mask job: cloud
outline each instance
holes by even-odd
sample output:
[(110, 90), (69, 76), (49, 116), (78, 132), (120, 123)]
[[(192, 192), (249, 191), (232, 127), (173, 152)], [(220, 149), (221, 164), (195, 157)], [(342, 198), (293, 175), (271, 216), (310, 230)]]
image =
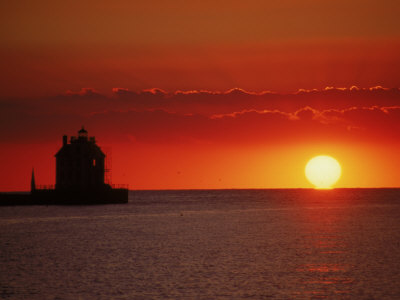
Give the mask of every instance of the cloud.
[(122, 96), (131, 94), (134, 93), (129, 90), (130, 89), (122, 88), (112, 88), (112, 92), (117, 95), (121, 95)]
[(379, 87), (363, 88), (353, 86), (349, 88), (339, 88), (329, 87), (322, 90), (306, 90), (290, 94), (280, 94), (267, 91), (251, 92), (238, 88), (225, 91), (218, 91), (196, 90), (168, 92), (157, 88), (139, 91), (133, 91), (121, 87), (113, 88), (111, 97), (104, 95), (91, 88), (84, 88), (76, 92), (68, 91), (64, 94), (51, 97), (36, 99), (6, 99), (0, 100), (0, 104), (11, 101), (23, 107), (29, 107), (31, 112), (38, 110), (49, 113), (63, 112), (84, 115), (114, 110), (119, 111), (164, 110), (170, 112), (182, 114), (198, 114), (206, 116), (220, 115), (249, 110), (265, 111), (278, 110), (284, 112), (292, 112), (300, 110), (308, 106), (316, 110), (339, 109), (345, 109), (349, 107), (380, 106), (393, 106), (400, 105), (400, 90)]
[(284, 95), (266, 92), (250, 93), (240, 88), (223, 92), (197, 91), (179, 92), (168, 92), (158, 89), (154, 89), (136, 92), (121, 88), (114, 88), (114, 96), (108, 98), (92, 89), (84, 89), (80, 91), (43, 99), (4, 99), (0, 101), (0, 143), (18, 142), (27, 143), (53, 141), (64, 133), (71, 134), (82, 125), (87, 126), (93, 134), (102, 135), (107, 139), (117, 141), (133, 141), (147, 143), (189, 143), (194, 141), (211, 143), (252, 144), (258, 143), (271, 144), (283, 142), (322, 140), (339, 141), (360, 139), (365, 141), (378, 142), (385, 140), (398, 143), (400, 135), (400, 93), (398, 89), (364, 89), (351, 87), (347, 89), (331, 89)]
[(69, 90), (67, 90), (65, 94), (68, 96), (79, 96), (84, 97), (101, 96), (101, 94), (94, 89), (92, 88), (82, 88), (80, 91), (76, 92)]
[(114, 89), (114, 96), (113, 101), (115, 109), (119, 104), (122, 109), (142, 110), (149, 109), (160, 109), (172, 112), (181, 113), (189, 113), (207, 115), (225, 114), (237, 111), (250, 110), (271, 110), (292, 111), (301, 109), (307, 106), (321, 110), (333, 108), (345, 108), (353, 106), (362, 107), (360, 106), (384, 105), (388, 106), (400, 104), (400, 90), (396, 88), (392, 89), (377, 87), (367, 88), (361, 88), (354, 86), (347, 88), (342, 88), (328, 87), (322, 90), (302, 90), (298, 92), (290, 94), (279, 94), (268, 91), (254, 92), (250, 92), (239, 88), (235, 88), (227, 91), (218, 91), (196, 90), (168, 92), (159, 89), (155, 89), (136, 92), (125, 89), (118, 88)]
[(147, 111), (110, 111), (97, 113), (87, 116), (65, 114), (45, 115), (21, 114), (18, 122), (13, 117), (9, 119), (9, 127), (2, 127), (0, 131), (1, 142), (37, 143), (58, 139), (63, 134), (73, 134), (83, 124), (94, 134), (115, 142), (127, 142), (133, 140), (143, 143), (158, 143), (169, 144), (197, 142), (231, 144), (273, 144), (285, 142), (330, 141), (341, 142), (345, 141), (358, 140), (377, 142), (391, 139), (395, 140), (400, 138), (400, 108), (353, 108), (346, 110), (340, 110), (320, 111), (308, 107), (292, 113), (276, 111), (246, 111), (211, 117), (196, 114), (188, 115), (173, 113), (161, 110)]
[(296, 111), (294, 114), (293, 119), (301, 120), (305, 120), (310, 121), (314, 119), (318, 116), (319, 112), (316, 110), (308, 106)]

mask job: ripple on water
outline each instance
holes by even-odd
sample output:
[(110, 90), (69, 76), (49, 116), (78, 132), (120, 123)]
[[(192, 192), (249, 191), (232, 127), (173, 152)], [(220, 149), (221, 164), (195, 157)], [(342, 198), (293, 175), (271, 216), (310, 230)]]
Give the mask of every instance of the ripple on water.
[(371, 191), (371, 195), (363, 191), (337, 192), (336, 196), (323, 197), (311, 191), (254, 191), (137, 192), (129, 205), (85, 207), (4, 207), (0, 212), (0, 263), (3, 270), (0, 274), (0, 297), (7, 299), (149, 299), (158, 298), (181, 299), (230, 299), (251, 298), (255, 299), (326, 298), (360, 298), (393, 299), (400, 294), (399, 282), (400, 258), (399, 194)]

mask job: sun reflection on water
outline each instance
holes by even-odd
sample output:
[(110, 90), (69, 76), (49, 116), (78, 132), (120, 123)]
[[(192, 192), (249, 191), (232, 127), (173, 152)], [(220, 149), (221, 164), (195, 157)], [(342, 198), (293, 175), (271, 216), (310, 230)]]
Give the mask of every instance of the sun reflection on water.
[(315, 192), (309, 195), (309, 199), (304, 199), (308, 208), (301, 211), (297, 219), (302, 226), (299, 230), (299, 234), (303, 237), (299, 249), (304, 257), (302, 265), (297, 265), (295, 269), (299, 282), (298, 289), (294, 294), (295, 297), (320, 298), (339, 297), (350, 293), (351, 289), (351, 285), (354, 281), (351, 275), (353, 266), (349, 264), (344, 263), (348, 248), (344, 236), (346, 225), (343, 217), (346, 213), (345, 206), (343, 203), (339, 203), (335, 196), (335, 191), (325, 191), (322, 193)]

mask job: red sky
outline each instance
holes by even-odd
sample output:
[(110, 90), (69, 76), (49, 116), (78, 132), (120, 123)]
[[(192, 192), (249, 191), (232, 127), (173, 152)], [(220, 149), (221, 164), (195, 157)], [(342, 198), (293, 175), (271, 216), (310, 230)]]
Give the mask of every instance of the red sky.
[(131, 188), (146, 189), (185, 188), (257, 188), (310, 187), (303, 174), (306, 161), (317, 154), (330, 154), (341, 162), (344, 174), (337, 186), (344, 187), (400, 186), (400, 158), (398, 154), (400, 131), (400, 8), (399, 1), (340, 1), (295, 0), (267, 1), (112, 1), (72, 1), (64, 2), (39, 0), (0, 2), (0, 155), (1, 159), (0, 190), (28, 190), (31, 167), (35, 167), (38, 184), (54, 184), (54, 155), (60, 146), (62, 134), (75, 135), (82, 124), (112, 156), (113, 183), (129, 183)]

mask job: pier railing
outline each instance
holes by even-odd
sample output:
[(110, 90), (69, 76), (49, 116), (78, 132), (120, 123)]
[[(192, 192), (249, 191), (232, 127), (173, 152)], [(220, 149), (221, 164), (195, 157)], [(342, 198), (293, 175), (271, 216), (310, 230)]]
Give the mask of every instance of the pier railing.
[(38, 185), (36, 186), (36, 190), (53, 190), (55, 189), (55, 185), (54, 184), (51, 184), (47, 185)]
[[(38, 190), (53, 190), (55, 189), (55, 185), (53, 184), (50, 184), (46, 185), (37, 185), (35, 189)], [(111, 184), (110, 186), (114, 189), (129, 189), (129, 184)]]
[(129, 184), (111, 184), (111, 187), (114, 189), (129, 189)]

